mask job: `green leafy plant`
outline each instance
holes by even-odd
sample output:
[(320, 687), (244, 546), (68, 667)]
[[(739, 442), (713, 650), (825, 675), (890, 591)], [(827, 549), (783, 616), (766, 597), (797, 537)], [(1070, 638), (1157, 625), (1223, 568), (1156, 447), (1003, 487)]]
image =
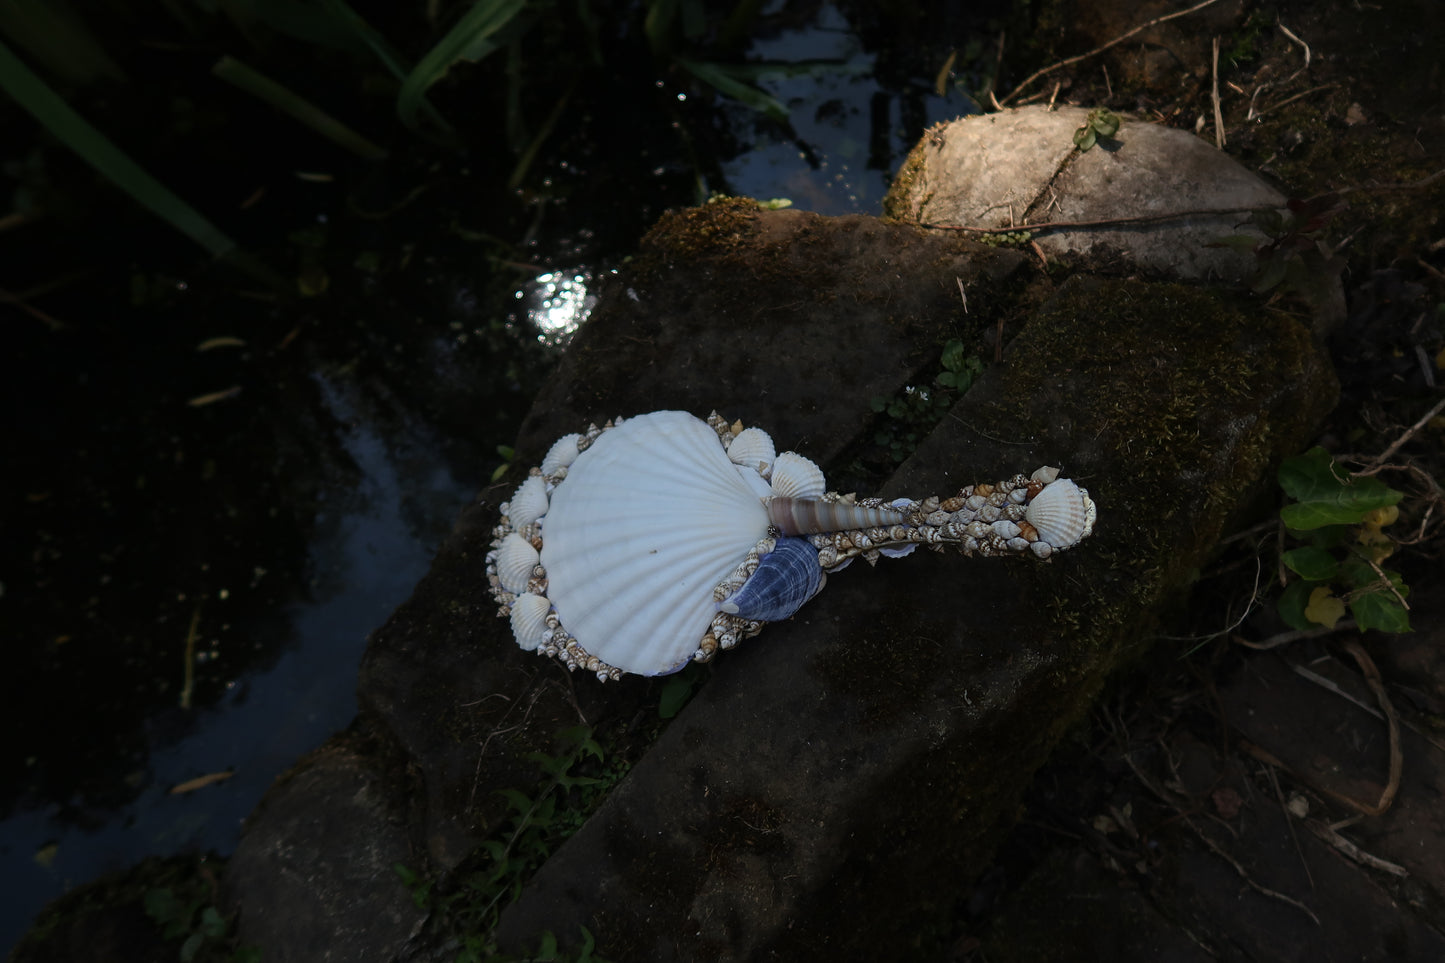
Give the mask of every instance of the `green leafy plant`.
[(1307, 544), (1283, 552), (1281, 562), (1298, 577), (1285, 588), (1278, 602), (1281, 615), (1293, 628), (1304, 629), (1319, 625), (1333, 627), (1349, 610), (1360, 630), (1410, 632), (1406, 599), (1410, 591), (1400, 574), (1379, 565), (1394, 552), (1395, 542), (1383, 531), (1398, 518), (1397, 504), (1404, 495), (1375, 478), (1352, 475), (1338, 466), (1324, 450), (1317, 447), (1304, 454), (1285, 460), (1279, 471), (1279, 483), (1291, 500), (1279, 513), (1288, 533)]
[[(443, 888), (400, 863), (393, 867), (417, 906), (431, 911), (435, 924), (452, 934), (458, 948), (457, 963), (477, 963), (510, 959), (499, 954), (494, 935), (503, 910), (519, 896), (526, 882), (562, 842), (576, 832), (628, 769), (623, 763), (606, 764), (603, 751), (589, 727), (572, 727), (557, 734), (564, 747), (558, 755), (533, 752), (525, 757), (538, 765), (544, 778), (534, 796), (513, 787), (496, 793), (507, 803), (507, 813), (494, 834), (479, 846), (475, 868), (458, 875), (456, 882)], [(594, 937), (583, 927), (581, 946), (569, 955), (561, 952), (552, 933), (543, 933), (538, 951), (526, 957), (530, 960), (571, 960), (577, 963), (606, 963), (594, 953)]]
[(983, 370), (983, 363), (977, 356), (968, 354), (963, 342), (955, 339), (947, 342), (941, 355), (941, 362), (943, 369), (935, 379), (938, 384), (946, 388), (962, 393), (967, 391)]
[(1336, 194), (1327, 194), (1304, 200), (1290, 198), (1284, 212), (1273, 209), (1254, 211), (1248, 220), (1266, 236), (1261, 242), (1256, 235), (1231, 235), (1209, 245), (1254, 253), (1257, 263), (1250, 282), (1253, 290), (1261, 295), (1273, 292), (1298, 294), (1311, 304), (1319, 304), (1333, 295), (1334, 280), (1344, 268), (1346, 260), (1335, 255), (1323, 239), (1322, 232), (1346, 207)]
[(1088, 113), (1085, 123), (1074, 132), (1073, 142), (1080, 151), (1089, 151), (1100, 139), (1111, 140), (1122, 125), (1122, 118), (1106, 108), (1095, 108)]
[(200, 899), (184, 899), (169, 887), (156, 887), (145, 893), (144, 904), (147, 915), (161, 927), (164, 940), (181, 940), (178, 959), (183, 963), (199, 960), (227, 959), (235, 963), (260, 963), (261, 951), (254, 947), (243, 947), (230, 950), (230, 923), (213, 905), (209, 905)]
[(962, 393), (967, 391), (984, 368), (983, 362), (975, 355), (970, 355), (961, 340), (950, 340), (944, 346), (940, 359), (940, 371), (929, 385), (908, 385), (895, 397), (875, 396), (870, 402), (873, 411), (886, 417), (875, 431), (874, 440), (876, 444), (888, 450), (894, 463), (901, 463)]

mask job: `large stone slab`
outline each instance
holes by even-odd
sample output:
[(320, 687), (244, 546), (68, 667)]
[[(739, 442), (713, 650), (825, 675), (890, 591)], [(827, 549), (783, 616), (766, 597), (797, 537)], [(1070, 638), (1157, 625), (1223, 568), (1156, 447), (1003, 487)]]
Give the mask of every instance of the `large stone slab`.
[(630, 717), (644, 701), (656, 698), (654, 684), (635, 678), (605, 689), (518, 651), (487, 590), (484, 558), (499, 505), (558, 436), (614, 416), (672, 407), (765, 424), (782, 447), (801, 448), (826, 464), (857, 439), (872, 419), (871, 397), (893, 395), (936, 360), (942, 343), (950, 336), (976, 337), (995, 328), (988, 295), (977, 295), (972, 315), (963, 313), (959, 284), (1000, 291), (1024, 264), (1023, 256), (864, 217), (827, 218), (797, 211), (762, 212), (753, 201), (735, 199), (669, 215), (646, 237), (639, 256), (603, 296), (593, 317), (576, 338), (524, 424), (516, 447), (519, 471), (486, 490), (462, 516), (426, 579), (369, 643), (358, 682), (360, 703), (418, 772), (426, 787), (419, 811), (430, 865), (445, 870), (457, 864), (506, 810), (495, 790), (525, 785), (537, 776), (528, 752), (552, 750), (553, 733), (568, 726)]
[(972, 874), (982, 870), (1028, 779), (1113, 668), (1147, 642), (1154, 611), (1185, 585), (1281, 454), (1298, 449), (1334, 399), (1334, 377), (1305, 329), (1290, 319), (1238, 310), (1219, 297), (1187, 287), (1082, 280), (1065, 286), (887, 484), (884, 494), (939, 492), (1052, 462), (1089, 487), (1101, 509), (1094, 538), (1047, 564), (928, 555), (849, 569), (796, 616), (719, 661), (714, 676), (587, 825), (556, 854), (503, 919), (503, 945), (524, 946), (544, 928), (565, 935), (586, 924), (609, 957), (658, 960), (896, 958), (926, 947)]
[[(517, 461), (534, 464), (554, 437), (596, 419), (660, 408), (711, 409), (769, 428), (781, 447), (803, 450), (846, 479), (887, 421), (872, 402), (931, 380), (946, 340), (991, 360), (999, 331), (1019, 332), (976, 386), (885, 484), (885, 493), (941, 491), (1054, 462), (1092, 488), (1103, 512), (1096, 537), (1050, 564), (922, 555), (842, 572), (801, 614), (720, 658), (696, 698), (643, 756), (660, 682), (632, 677), (606, 686), (517, 649), (486, 591), (485, 554), (496, 510), (517, 482), (504, 478), (467, 509), (416, 592), (371, 639), (358, 686), (368, 748), (337, 766), (322, 752), (283, 780), (249, 823), (247, 856), (226, 878), (246, 939), (270, 907), (285, 908), (284, 923), (264, 930), (270, 948), (349, 946), (341, 890), (319, 902), (293, 858), (308, 852), (364, 911), (406, 896), (377, 874), (384, 856), (444, 879), (508, 818), (503, 788), (536, 789), (535, 752), (554, 752), (558, 730), (584, 722), (607, 734), (613, 753), (641, 760), (588, 825), (553, 857), (502, 925), (507, 947), (534, 948), (545, 929), (566, 940), (587, 924), (612, 959), (707, 959), (907, 952), (948, 916), (960, 884), (983, 865), (1031, 773), (1116, 663), (1144, 638), (1154, 608), (1182, 586), (1279, 453), (1299, 448), (1333, 396), (1333, 381), (1308, 332), (1284, 316), (1252, 314), (1200, 290), (1123, 281), (1072, 285), (1036, 312), (1053, 285), (1018, 254), (871, 218), (827, 218), (727, 201), (666, 217), (603, 299), (521, 431)], [(319, 837), (304, 812), (342, 814), (349, 785), (380, 795), (352, 814), (354, 832)], [(446, 943), (423, 936), (406, 944), (412, 959), (445, 958)], [(393, 947), (410, 922), (397, 916), (378, 939)]]
[[(1008, 295), (975, 294), (971, 313), (964, 313), (959, 287), (1007, 292), (1025, 257), (865, 217), (831, 219), (799, 212), (763, 212), (751, 201), (726, 201), (664, 217), (574, 341), (518, 438), (518, 465), (535, 464), (556, 436), (611, 416), (673, 406), (705, 414), (712, 408), (768, 425), (780, 442), (831, 461), (868, 429), (873, 395), (892, 396), (936, 362), (944, 340), (993, 332), (1004, 308), (1027, 283), (1020, 279)], [(349, 945), (347, 916), (317, 897), (311, 877), (294, 866), (298, 852), (326, 867), (332, 880), (360, 880), (377, 869), (373, 858), (382, 838), (396, 859), (422, 875), (443, 876), (463, 862), (508, 813), (499, 788), (529, 789), (539, 776), (529, 753), (554, 751), (557, 731), (583, 723), (616, 732), (656, 700), (658, 683), (633, 677), (605, 687), (517, 649), (486, 588), (485, 555), (498, 508), (521, 476), (502, 479), (462, 513), (425, 579), (370, 641), (358, 682), (362, 729), (377, 737), (364, 755), (342, 745), (342, 766), (327, 751), (301, 761), (251, 818), (227, 886), (245, 939), (273, 948)], [(308, 803), (319, 813), (336, 812), (354, 783), (382, 796), (335, 827), (352, 833), (320, 837), (298, 816)], [(389, 901), (407, 898), (388, 869), (380, 878), (350, 890), (356, 912), (390, 914)]]

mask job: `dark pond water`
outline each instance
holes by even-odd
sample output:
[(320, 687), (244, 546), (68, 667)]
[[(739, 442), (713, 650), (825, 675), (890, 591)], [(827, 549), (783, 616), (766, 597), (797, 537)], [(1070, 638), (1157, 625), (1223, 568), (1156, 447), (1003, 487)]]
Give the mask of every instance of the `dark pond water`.
[[(16, 293), (53, 278), (56, 290), (27, 300), (64, 328), (0, 304), (8, 332), (0, 368), (10, 418), (0, 568), (0, 620), (5, 636), (0, 804), (0, 947), (10, 947), (49, 899), (147, 856), (234, 848), (242, 821), (275, 777), (353, 718), (355, 673), (367, 637), (412, 590), (457, 513), (490, 474), (554, 356), (590, 308), (596, 279), (619, 264), (659, 212), (718, 192), (784, 199), (818, 213), (877, 213), (891, 174), (926, 125), (974, 109), (959, 93), (934, 94), (934, 77), (955, 44), (963, 52), (968, 22), (938, 19), (957, 34), (826, 4), (768, 5), (744, 56), (773, 64), (756, 82), (789, 108), (787, 126), (692, 83), (672, 65), (645, 62), (646, 105), (611, 90), (577, 98), (522, 190), (499, 196), (499, 173), (484, 161), (486, 137), (463, 149), (416, 148), (416, 155), (361, 174), (323, 145), (280, 143), (250, 182), (220, 163), (221, 197), (176, 169), (166, 177), (286, 271), (328, 279), (324, 296), (281, 300), (210, 266), (149, 217), (121, 212), (107, 228), (75, 210), (1, 234), (0, 286)], [(39, 157), (56, 179), (75, 176), (77, 163), (13, 113), (0, 117), (22, 134), (0, 149), (10, 191), (23, 198)], [(253, 152), (224, 139), (277, 128), (265, 112), (224, 129), (202, 153)], [(232, 192), (269, 184), (254, 221)], [(397, 216), (367, 214), (408, 196)], [(208, 775), (213, 781), (185, 793), (172, 790)], [(959, 72), (959, 83), (978, 90), (980, 78)]]

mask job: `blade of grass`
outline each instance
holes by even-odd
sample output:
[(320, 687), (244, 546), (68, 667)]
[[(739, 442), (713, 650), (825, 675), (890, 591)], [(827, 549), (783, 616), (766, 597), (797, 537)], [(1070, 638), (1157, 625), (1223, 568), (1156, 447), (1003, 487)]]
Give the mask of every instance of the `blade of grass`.
[(0, 86), (24, 109), (31, 114), (54, 136), (138, 202), (200, 245), (218, 259), (236, 252), (235, 242), (143, 169), (129, 156), (75, 111), (4, 44), (0, 41)]
[(228, 55), (222, 57), (212, 68), (213, 75), (262, 100), (340, 146), (367, 160), (378, 160), (386, 157), (386, 151), (359, 134), (314, 104), (278, 82), (269, 78), (240, 61)]
[(789, 115), (787, 107), (765, 91), (738, 80), (727, 67), (713, 63), (677, 57), (676, 62), (705, 83), (715, 88), (719, 93), (736, 100), (748, 107), (781, 121), (787, 122)]
[(512, 22), (527, 5), (527, 0), (479, 0), (458, 22), (421, 60), (404, 81), (398, 97), (397, 109), (399, 117), (408, 128), (416, 128), (417, 115), (426, 92), (436, 83), (460, 60), (479, 61), (500, 47), (505, 40), (494, 37)]
[[(322, 0), (323, 5), (333, 19), (347, 28), (367, 47), (396, 79), (399, 83), (404, 82), (410, 70), (401, 54), (378, 32), (373, 28), (343, 0)], [(454, 129), (423, 96), (420, 100), (420, 109), (429, 121), (439, 129), (450, 133)]]
[(126, 82), (127, 78), (122, 70), (110, 57), (94, 33), (68, 4), (54, 0), (8, 0), (0, 4), (0, 33), (6, 36), (31, 60), (64, 85), (82, 86), (98, 81)]

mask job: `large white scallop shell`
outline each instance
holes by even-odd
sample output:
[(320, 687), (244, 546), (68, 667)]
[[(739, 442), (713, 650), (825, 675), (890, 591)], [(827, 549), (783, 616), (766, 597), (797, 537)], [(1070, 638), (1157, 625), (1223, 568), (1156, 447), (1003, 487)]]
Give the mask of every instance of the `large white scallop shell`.
[(542, 636), (547, 627), (546, 620), (552, 606), (547, 598), (531, 593), (524, 593), (516, 597), (511, 606), (510, 623), (517, 643), (523, 650), (536, 651), (542, 642)]
[(1056, 550), (1066, 549), (1075, 545), (1092, 531), (1096, 509), (1086, 490), (1079, 487), (1071, 479), (1059, 479), (1048, 484), (1029, 504), (1025, 513), (1026, 520), (1037, 530), (1040, 539)]
[(548, 498), (545, 481), (538, 475), (530, 475), (516, 490), (509, 503), (508, 518), (514, 530), (520, 529), (534, 522), (548, 510)]
[(496, 560), (496, 570), (499, 581), (505, 590), (514, 594), (519, 594), (525, 592), (534, 567), (539, 563), (539, 553), (531, 544), (513, 531), (506, 536), (499, 547)]
[(540, 467), (541, 474), (545, 476), (555, 475), (559, 469), (569, 467), (579, 455), (578, 442), (581, 437), (577, 432), (563, 436), (551, 446)]
[(745, 429), (733, 438), (727, 450), (728, 457), (734, 464), (750, 468), (764, 478), (769, 476), (776, 458), (776, 449), (770, 436), (760, 428), (752, 427)]
[(717, 610), (713, 591), (769, 530), (766, 509), (725, 453), (713, 428), (686, 412), (661, 411), (635, 417), (601, 435), (574, 463), (551, 497), (541, 558), (548, 577), (548, 594), (563, 626), (587, 652), (624, 671), (647, 675), (667, 674), (690, 661)]
[(773, 493), (779, 497), (794, 498), (816, 498), (822, 496), (827, 489), (823, 472), (813, 461), (795, 452), (787, 451), (778, 455), (774, 463), (771, 481)]

